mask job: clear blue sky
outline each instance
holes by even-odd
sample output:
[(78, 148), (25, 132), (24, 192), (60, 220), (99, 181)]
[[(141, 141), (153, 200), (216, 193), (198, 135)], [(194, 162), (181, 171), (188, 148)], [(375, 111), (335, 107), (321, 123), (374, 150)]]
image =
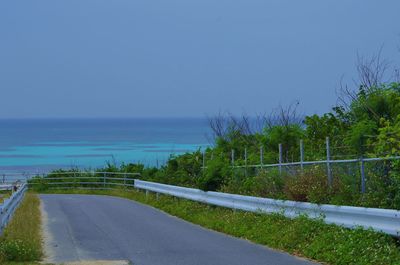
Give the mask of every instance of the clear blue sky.
[(2, 0), (0, 4), (0, 118), (25, 117), (135, 117), (202, 116), (222, 111), (255, 113), (269, 111), (279, 104), (288, 104), (299, 99), (301, 111), (306, 114), (326, 112), (336, 101), (335, 90), (343, 74), (349, 80), (354, 77), (354, 65), (357, 52), (367, 55), (375, 52), (384, 44), (383, 56), (399, 63), (400, 25), (399, 18), (400, 0), (301, 0), (73, 0)]

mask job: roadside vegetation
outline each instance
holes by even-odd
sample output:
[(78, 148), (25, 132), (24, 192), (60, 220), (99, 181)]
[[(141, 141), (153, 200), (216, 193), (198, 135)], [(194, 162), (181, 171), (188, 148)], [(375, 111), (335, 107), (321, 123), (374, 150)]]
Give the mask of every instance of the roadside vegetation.
[(389, 236), (371, 231), (360, 229), (351, 230), (334, 225), (327, 225), (321, 220), (312, 220), (304, 216), (293, 219), (289, 219), (279, 214), (262, 214), (252, 213), (211, 206), (187, 200), (161, 195), (157, 197), (153, 194), (147, 194), (132, 190), (95, 191), (81, 190), (57, 190), (56, 193), (110, 195), (134, 200), (162, 210), (170, 214), (210, 229), (245, 239), (276, 249), (282, 250), (295, 255), (334, 265), (346, 265), (350, 264), (369, 265), (381, 265), (400, 264), (400, 249), (397, 241)]
[[(15, 212), (11, 220), (0, 237), (0, 264), (34, 264), (35, 261), (40, 261), (43, 255), (41, 232), (41, 224), (40, 201), (39, 197), (36, 194), (28, 192), (18, 208)], [(20, 263), (22, 262), (29, 262), (27, 263)]]
[[(334, 165), (331, 169), (332, 183), (328, 182), (328, 172), (325, 164), (301, 167), (267, 168), (232, 168), (232, 149), (235, 155), (234, 166), (261, 164), (260, 147), (263, 151), (262, 164), (276, 164), (279, 159), (279, 143), (281, 147), (282, 162), (299, 161), (300, 139), (304, 145), (304, 160), (326, 160), (325, 137), (329, 137), (332, 159), (339, 159), (400, 156), (400, 76), (396, 79), (383, 79), (388, 66), (378, 55), (368, 60), (360, 59), (357, 68), (359, 72), (359, 82), (354, 90), (343, 84), (338, 94), (338, 103), (330, 112), (320, 115), (302, 116), (297, 113), (297, 104), (280, 108), (270, 115), (259, 115), (254, 119), (247, 116), (237, 117), (228, 113), (216, 115), (208, 120), (212, 131), (212, 144), (208, 149), (171, 157), (166, 164), (158, 168), (132, 163), (118, 165), (109, 162), (104, 168), (82, 170), (78, 169), (53, 171), (44, 178), (39, 177), (29, 180), (36, 191), (52, 193), (57, 186), (56, 192), (101, 194), (119, 196), (146, 203), (179, 217), (206, 227), (301, 256), (332, 264), (400, 264), (400, 254), (399, 241), (387, 235), (361, 229), (351, 230), (337, 226), (324, 224), (322, 220), (310, 220), (305, 215), (291, 220), (279, 214), (270, 215), (250, 213), (205, 205), (200, 203), (163, 196), (158, 201), (154, 196), (132, 191), (82, 191), (77, 189), (86, 187), (97, 188), (115, 188), (132, 185), (135, 178), (149, 181), (196, 188), (208, 191), (218, 191), (279, 199), (311, 202), (321, 204), (348, 205), (394, 209), (400, 210), (400, 160), (388, 160), (377, 162), (365, 163), (366, 181), (365, 193), (361, 193), (360, 168), (359, 163)], [(140, 175), (126, 175), (128, 180), (122, 179), (124, 173), (139, 173)], [(108, 172), (107, 178), (103, 173), (92, 173), (93, 171)]]
[[(400, 155), (400, 77), (387, 79), (389, 66), (378, 54), (370, 59), (360, 58), (357, 66), (359, 77), (355, 90), (344, 84), (339, 90), (337, 104), (330, 112), (320, 115), (302, 116), (297, 113), (297, 104), (279, 108), (275, 112), (251, 118), (245, 115), (237, 117), (228, 113), (223, 113), (209, 118), (212, 143), (208, 149), (171, 157), (161, 168), (147, 167), (142, 164), (127, 164), (117, 165), (109, 162), (106, 167), (95, 170), (116, 173), (140, 173), (140, 179), (175, 185), (199, 188), (208, 191), (218, 191), (279, 199), (311, 202), (321, 204), (349, 205), (381, 208), (400, 209), (400, 160), (389, 160), (364, 163), (366, 179), (365, 192), (361, 193), (360, 163), (344, 163), (331, 165), (332, 183), (328, 182), (328, 172), (326, 164), (284, 167), (279, 171), (277, 167), (251, 168), (232, 168), (232, 151), (233, 149), (235, 166), (261, 164), (260, 152), (262, 148), (262, 164), (276, 164), (279, 160), (279, 144), (281, 144), (282, 162), (296, 162), (300, 160), (300, 140), (303, 141), (305, 161), (326, 159), (325, 138), (329, 136), (331, 159), (356, 159), (372, 157), (381, 157), (386, 158)], [(65, 182), (90, 182), (91, 180), (80, 178), (88, 176), (93, 169), (81, 171), (77, 169), (68, 171), (69, 175), (50, 174), (49, 177), (58, 178), (70, 176)], [(53, 182), (50, 180), (31, 180), (44, 184)], [(96, 176), (99, 182), (103, 182), (101, 174)], [(60, 170), (53, 173), (67, 173)], [(116, 179), (122, 175), (115, 175)]]
[(4, 200), (10, 197), (11, 195), (11, 191), (5, 190), (7, 191), (0, 191), (0, 204), (4, 202)]

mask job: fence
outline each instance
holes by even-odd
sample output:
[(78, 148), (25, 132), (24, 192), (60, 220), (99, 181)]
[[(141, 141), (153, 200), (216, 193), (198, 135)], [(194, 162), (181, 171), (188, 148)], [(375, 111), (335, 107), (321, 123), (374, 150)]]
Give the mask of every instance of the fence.
[(0, 184), (0, 191), (4, 191), (11, 190), (13, 189), (13, 185), (11, 184), (7, 184), (3, 183), (5, 184)]
[(10, 198), (4, 200), (4, 201), (0, 206), (0, 235), (12, 216), (14, 212), (22, 200), (28, 187), (26, 183), (25, 183), (18, 187), (17, 191), (13, 192), (13, 193)]
[(40, 175), (44, 176), (47, 174), (32, 173), (22, 172), (24, 173), (9, 172), (5, 172), (1, 174), (0, 175), (0, 184), (5, 185), (11, 185), (15, 183), (24, 183), (34, 176)]
[(96, 189), (109, 189), (125, 187), (126, 188), (130, 187), (134, 187), (134, 177), (140, 177), (140, 173), (132, 173), (110, 172), (53, 172), (44, 177), (37, 176), (28, 181), (29, 185), (41, 185), (50, 186), (57, 189), (71, 188), (83, 189), (81, 188)]
[[(250, 169), (261, 169), (278, 168), (281, 175), (284, 171), (294, 167), (299, 167), (300, 171), (304, 171), (304, 167), (312, 165), (325, 166), (326, 168), (327, 181), (329, 186), (332, 186), (334, 175), (334, 165), (353, 164), (358, 168), (356, 170), (353, 166), (350, 174), (359, 176), (360, 189), (361, 193), (365, 193), (367, 185), (367, 171), (366, 167), (367, 163), (374, 162), (388, 161), (395, 160), (399, 160), (400, 156), (376, 157), (361, 157), (353, 159), (332, 159), (329, 138), (328, 136), (325, 143), (326, 145), (326, 158), (322, 160), (306, 161), (304, 154), (304, 145), (302, 140), (300, 140), (299, 147), (299, 156), (300, 160), (295, 162), (283, 162), (283, 153), (282, 144), (279, 144), (278, 149), (279, 150), (278, 157), (278, 163), (268, 164), (264, 164), (264, 149), (260, 146), (259, 157), (259, 164), (248, 164), (248, 153), (247, 148), (244, 148), (244, 159), (240, 162), (245, 162), (237, 166), (235, 158), (235, 151), (231, 149), (230, 159), (231, 167), (234, 169), (244, 169), (244, 175), (247, 176)], [(206, 163), (206, 153), (203, 151), (202, 160), (203, 169), (207, 168)]]

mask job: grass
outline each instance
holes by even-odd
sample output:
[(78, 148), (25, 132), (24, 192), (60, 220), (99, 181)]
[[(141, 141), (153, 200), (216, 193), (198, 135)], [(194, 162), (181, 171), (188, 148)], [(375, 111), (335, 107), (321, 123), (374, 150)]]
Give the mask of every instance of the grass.
[[(19, 261), (21, 262), (15, 261), (5, 261), (7, 262), (0, 263), (0, 264), (5, 265), (45, 265), (41, 263), (40, 262), (30, 261)], [(51, 264), (46, 264), (49, 265)]]
[[(2, 235), (0, 238), (0, 264), (35, 264), (34, 261), (39, 261), (43, 256), (41, 232), (41, 223), (40, 200), (36, 193), (27, 193), (8, 225), (4, 230)], [(28, 263), (20, 263), (28, 261)], [(12, 261), (15, 263), (10, 263)]]
[(230, 210), (226, 208), (211, 206), (183, 199), (160, 195), (158, 200), (154, 194), (146, 195), (142, 192), (118, 190), (111, 191), (57, 190), (56, 193), (110, 195), (130, 199), (156, 207), (170, 214), (211, 229), (242, 238), (296, 255), (334, 265), (358, 264), (363, 265), (400, 265), (400, 251), (399, 242), (387, 235), (368, 230), (358, 229), (352, 230), (333, 225), (327, 225), (321, 220), (312, 220), (304, 216), (293, 219), (289, 219), (279, 214), (261, 214)]
[(5, 199), (10, 197), (11, 195), (11, 191), (0, 191), (0, 204), (3, 203), (3, 202)]

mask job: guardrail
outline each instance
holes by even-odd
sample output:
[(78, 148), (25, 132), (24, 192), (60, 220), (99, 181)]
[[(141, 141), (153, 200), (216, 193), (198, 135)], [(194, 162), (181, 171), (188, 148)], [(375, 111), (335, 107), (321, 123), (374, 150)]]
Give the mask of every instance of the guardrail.
[(105, 172), (55, 172), (45, 176), (37, 176), (32, 178), (28, 180), (28, 184), (34, 186), (40, 185), (53, 188), (51, 189), (67, 189), (71, 188), (78, 189), (112, 189), (124, 187), (126, 188), (130, 187), (134, 187), (134, 183), (135, 177), (140, 177), (139, 173), (106, 172)]
[(339, 206), (322, 204), (322, 205), (304, 202), (288, 201), (248, 196), (216, 192), (207, 192), (197, 189), (182, 187), (151, 182), (131, 178), (119, 177), (106, 177), (105, 175), (93, 181), (91, 176), (73, 177), (58, 177), (40, 178), (38, 182), (29, 182), (30, 186), (43, 185), (47, 188), (54, 189), (108, 189), (134, 188), (177, 197), (214, 205), (235, 209), (254, 212), (273, 213), (280, 213), (287, 217), (292, 218), (302, 215), (306, 215), (310, 218), (322, 218), (325, 223), (338, 225), (350, 228), (362, 227), (366, 229), (372, 229), (376, 231), (385, 233), (396, 237), (400, 237), (400, 211), (396, 210), (345, 206)]
[(254, 212), (273, 213), (280, 213), (287, 217), (292, 218), (301, 215), (306, 215), (311, 218), (323, 218), (324, 222), (330, 224), (334, 224), (350, 228), (362, 227), (366, 229), (371, 229), (398, 237), (400, 236), (400, 211), (395, 210), (345, 206), (324, 205), (302, 202), (277, 200), (271, 199), (231, 194), (216, 192), (206, 192), (196, 189), (162, 184), (138, 180), (135, 180), (134, 186), (136, 188), (177, 197), (214, 205), (235, 209)]
[(14, 186), (12, 185), (14, 184), (0, 184), (0, 191), (3, 191), (12, 190)]
[(28, 187), (27, 184), (23, 183), (17, 190), (17, 191), (12, 194), (10, 198), (5, 199), (3, 203), (1, 204), (0, 205), (0, 235), (7, 224), (11, 218), (15, 210), (18, 206), (22, 200)]

